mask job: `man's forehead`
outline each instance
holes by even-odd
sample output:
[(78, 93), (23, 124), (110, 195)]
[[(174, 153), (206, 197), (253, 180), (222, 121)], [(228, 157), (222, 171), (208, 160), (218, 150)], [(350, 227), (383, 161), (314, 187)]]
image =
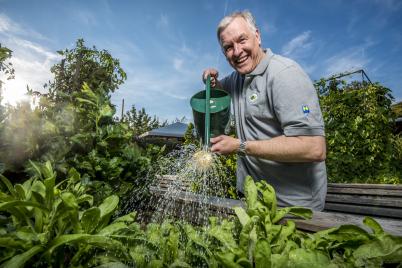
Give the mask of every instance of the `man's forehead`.
[(221, 42), (227, 41), (238, 38), (244, 35), (245, 36), (251, 34), (251, 31), (247, 24), (247, 22), (242, 18), (235, 18), (234, 20), (230, 22), (226, 28), (220, 33), (220, 38)]

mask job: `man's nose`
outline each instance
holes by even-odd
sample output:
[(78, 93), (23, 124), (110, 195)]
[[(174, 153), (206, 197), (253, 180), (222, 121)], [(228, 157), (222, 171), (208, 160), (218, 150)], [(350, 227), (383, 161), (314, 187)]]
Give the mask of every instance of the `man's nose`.
[(241, 52), (241, 46), (238, 44), (234, 44), (233, 51), (234, 56), (239, 56)]

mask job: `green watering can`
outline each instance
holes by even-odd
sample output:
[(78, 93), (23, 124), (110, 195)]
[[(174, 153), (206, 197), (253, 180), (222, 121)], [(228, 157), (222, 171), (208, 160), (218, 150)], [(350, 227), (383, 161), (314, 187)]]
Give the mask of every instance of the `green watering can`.
[(210, 76), (207, 76), (206, 89), (197, 93), (191, 98), (190, 103), (193, 111), (194, 123), (197, 133), (201, 138), (203, 143), (206, 148), (210, 147), (210, 138), (224, 134), (230, 119), (230, 104), (231, 100), (229, 95), (227, 92), (220, 89), (210, 89)]

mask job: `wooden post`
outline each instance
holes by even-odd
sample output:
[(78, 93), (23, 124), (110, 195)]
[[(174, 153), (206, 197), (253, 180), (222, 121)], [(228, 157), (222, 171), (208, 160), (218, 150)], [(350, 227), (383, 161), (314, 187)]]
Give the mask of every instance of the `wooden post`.
[(119, 121), (123, 122), (124, 108), (124, 97), (122, 100), (121, 116), (121, 120)]

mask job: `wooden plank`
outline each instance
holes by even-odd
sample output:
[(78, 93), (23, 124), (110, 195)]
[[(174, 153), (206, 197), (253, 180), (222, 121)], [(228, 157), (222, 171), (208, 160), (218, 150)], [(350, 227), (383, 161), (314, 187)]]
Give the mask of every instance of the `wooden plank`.
[(328, 183), (328, 187), (339, 188), (350, 188), (369, 189), (386, 189), (391, 190), (402, 191), (402, 185), (398, 184), (397, 185), (391, 184), (369, 184), (349, 183)]
[(402, 198), (398, 198), (386, 196), (378, 196), (356, 195), (352, 195), (338, 194), (328, 193), (326, 197), (326, 203), (341, 203), (356, 204), (360, 204), (368, 206), (380, 206), (391, 207), (402, 208)]
[(364, 188), (344, 187), (336, 187), (328, 186), (327, 191), (327, 193), (338, 193), (351, 194), (370, 195), (387, 196), (391, 196), (402, 197), (402, 191), (398, 190), (383, 189), (371, 188)]
[(402, 220), (402, 209), (400, 208), (375, 207), (366, 206), (349, 204), (333, 203), (326, 203), (325, 206), (325, 211), (336, 211), (344, 213), (349, 213), (363, 215), (367, 215), (387, 217), (394, 218), (401, 218)]
[[(313, 218), (308, 220), (301, 219), (290, 216), (285, 218), (285, 221), (290, 219), (294, 221), (298, 229), (310, 232), (315, 232), (346, 224), (352, 224), (363, 228), (369, 231), (369, 230), (363, 223), (364, 216), (346, 214), (335, 212), (323, 212), (313, 211)], [(198, 203), (200, 207), (205, 208), (207, 204), (210, 213), (218, 211), (227, 213), (227, 215), (233, 215), (234, 213), (233, 208), (238, 206), (246, 208), (245, 201), (224, 198), (212, 197), (205, 197), (193, 193), (183, 192), (174, 198), (179, 198), (185, 205), (189, 206), (189, 203), (193, 205)], [(402, 236), (402, 220), (396, 219), (388, 219), (376, 217), (372, 217), (379, 222), (383, 229), (388, 233), (399, 236)], [(167, 193), (156, 188), (150, 190), (156, 194), (162, 195)], [(196, 209), (197, 206), (192, 206), (192, 209)], [(190, 211), (187, 216), (191, 218)]]
[[(312, 219), (308, 220), (298, 219), (292, 219), (295, 222), (298, 229), (306, 231), (315, 232), (346, 224), (351, 224), (356, 225), (368, 231), (371, 231), (368, 227), (363, 224), (364, 217), (360, 216), (356, 216), (347, 214), (337, 213), (322, 212), (314, 211)], [(385, 232), (398, 236), (402, 236), (402, 220), (397, 220), (385, 219), (377, 217), (373, 218), (381, 225)], [(287, 219), (290, 219), (288, 216)]]

